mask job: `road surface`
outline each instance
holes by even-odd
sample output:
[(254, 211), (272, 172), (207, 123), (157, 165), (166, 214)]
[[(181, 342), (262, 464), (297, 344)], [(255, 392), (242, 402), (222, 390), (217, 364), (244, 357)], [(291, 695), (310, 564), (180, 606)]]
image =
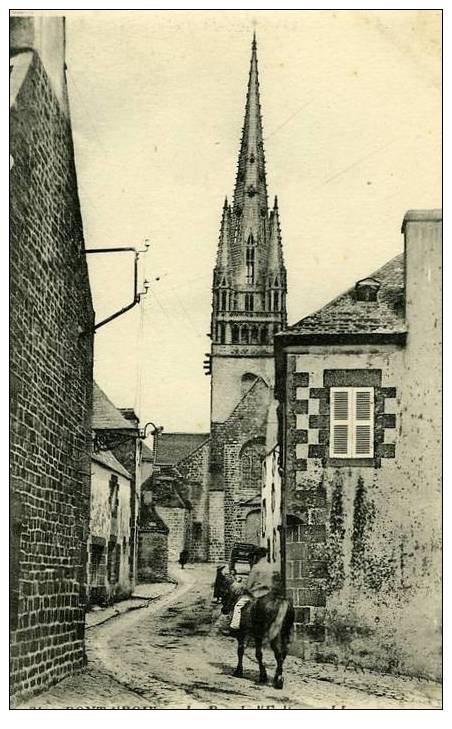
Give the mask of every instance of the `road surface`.
[[(232, 676), (236, 660), (236, 640), (219, 634), (219, 608), (211, 604), (212, 586), (215, 570), (213, 565), (189, 565), (183, 571), (177, 568), (178, 587), (146, 608), (127, 613), (87, 631), (88, 668), (85, 673), (62, 682), (51, 690), (27, 703), (23, 708), (62, 708), (66, 707), (107, 708), (230, 708), (344, 709), (365, 708), (440, 708), (440, 687), (437, 683), (313, 663), (289, 655), (285, 664), (285, 684), (282, 690), (257, 684), (258, 672), (252, 648), (247, 649), (244, 663), (245, 675), (241, 680)], [(272, 651), (268, 649), (263, 653), (270, 678), (275, 666)]]

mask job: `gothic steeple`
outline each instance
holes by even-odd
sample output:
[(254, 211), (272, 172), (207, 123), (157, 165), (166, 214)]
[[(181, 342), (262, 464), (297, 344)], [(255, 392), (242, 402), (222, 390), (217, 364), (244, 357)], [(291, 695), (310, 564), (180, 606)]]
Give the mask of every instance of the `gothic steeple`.
[(267, 196), (262, 123), (260, 103), (256, 38), (254, 34), (253, 40), (245, 112), (234, 195), (233, 210), (237, 217), (241, 217), (245, 225), (252, 225), (255, 219), (259, 220), (261, 211), (267, 212)]
[(244, 356), (269, 356), (272, 352), (272, 338), (286, 323), (285, 299), (286, 289), (286, 278), (283, 260), (277, 200), (272, 211), (268, 211), (268, 205), (263, 133), (260, 103), (256, 36), (253, 39), (244, 119), (232, 207), (224, 202), (216, 266), (214, 274), (212, 326), (211, 331), (214, 355), (215, 345), (240, 345), (240, 353)]

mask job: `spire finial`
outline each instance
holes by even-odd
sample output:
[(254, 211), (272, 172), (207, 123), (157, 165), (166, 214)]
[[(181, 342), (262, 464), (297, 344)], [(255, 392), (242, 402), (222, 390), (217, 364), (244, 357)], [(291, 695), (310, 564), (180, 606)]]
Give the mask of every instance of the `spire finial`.
[(253, 35), (252, 48), (253, 51), (256, 51), (257, 49), (256, 35), (256, 31), (253, 31)]

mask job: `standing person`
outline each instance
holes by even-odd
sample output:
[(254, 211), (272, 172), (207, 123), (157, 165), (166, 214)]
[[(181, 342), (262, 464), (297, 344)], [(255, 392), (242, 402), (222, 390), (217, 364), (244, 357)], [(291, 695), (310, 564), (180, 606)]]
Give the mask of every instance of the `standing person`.
[(267, 550), (261, 546), (255, 550), (253, 565), (248, 576), (248, 577), (243, 595), (237, 601), (234, 608), (230, 626), (231, 631), (236, 631), (240, 629), (241, 612), (244, 606), (253, 599), (257, 599), (267, 594), (272, 590), (273, 584), (273, 567), (267, 560)]
[(185, 550), (182, 550), (179, 557), (179, 562), (182, 570), (183, 569), (184, 569), (185, 564), (188, 562), (189, 558), (188, 550), (184, 549)]

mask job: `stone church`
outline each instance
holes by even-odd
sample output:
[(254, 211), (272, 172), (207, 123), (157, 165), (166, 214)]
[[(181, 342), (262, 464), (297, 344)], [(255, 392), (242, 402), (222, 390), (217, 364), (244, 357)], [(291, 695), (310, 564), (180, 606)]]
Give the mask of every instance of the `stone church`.
[(273, 336), (286, 326), (286, 271), (284, 266), (277, 198), (270, 208), (268, 202), (263, 134), (260, 102), (256, 40), (253, 38), (245, 114), (232, 204), (225, 200), (222, 214), (216, 264), (213, 275), (213, 295), (211, 325), (211, 348), (209, 367), (211, 374), (211, 423), (210, 438), (205, 444), (208, 466), (195, 475), (189, 454), (184, 454), (184, 465), (190, 464), (190, 495), (195, 507), (198, 497), (205, 510), (205, 555), (210, 561), (227, 560), (234, 542), (260, 543), (262, 537), (261, 498), (261, 466), (265, 451), (265, 437), (269, 407), (273, 394), (274, 377)]

